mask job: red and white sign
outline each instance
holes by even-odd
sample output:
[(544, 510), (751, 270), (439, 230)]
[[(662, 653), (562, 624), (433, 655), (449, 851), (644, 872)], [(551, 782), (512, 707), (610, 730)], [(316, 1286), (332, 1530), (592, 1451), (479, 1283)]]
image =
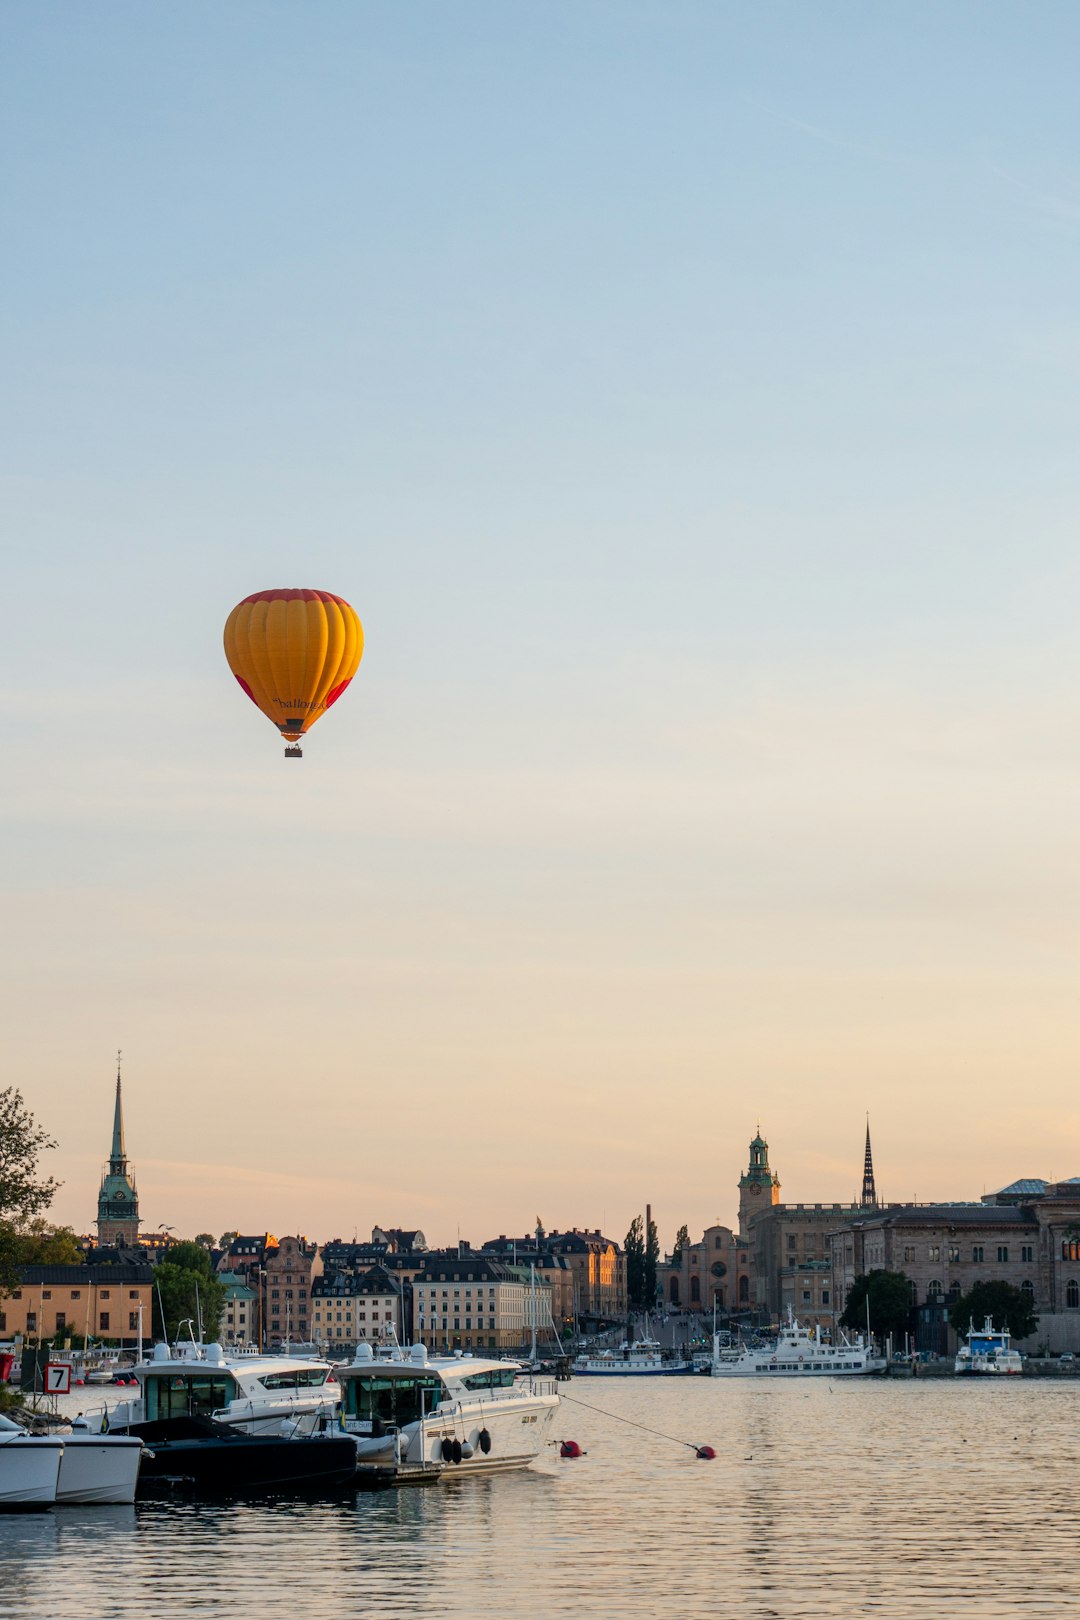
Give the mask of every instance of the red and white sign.
[(46, 1393), (53, 1395), (65, 1395), (70, 1393), (71, 1383), (71, 1366), (67, 1363), (48, 1363), (46, 1369)]

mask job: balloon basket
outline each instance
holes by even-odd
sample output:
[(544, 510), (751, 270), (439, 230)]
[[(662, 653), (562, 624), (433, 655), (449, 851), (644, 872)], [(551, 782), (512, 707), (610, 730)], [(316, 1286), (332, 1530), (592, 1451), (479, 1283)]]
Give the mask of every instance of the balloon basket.
[(287, 745), (284, 750), (284, 754), (286, 758), (302, 758), (302, 748), (297, 744)]

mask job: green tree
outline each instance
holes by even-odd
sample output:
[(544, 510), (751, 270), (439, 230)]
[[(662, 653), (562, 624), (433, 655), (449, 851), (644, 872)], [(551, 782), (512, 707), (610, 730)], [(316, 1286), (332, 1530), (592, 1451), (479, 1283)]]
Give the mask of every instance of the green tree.
[(841, 1326), (853, 1330), (866, 1329), (868, 1299), (871, 1334), (880, 1339), (890, 1335), (896, 1340), (908, 1329), (913, 1305), (911, 1285), (905, 1274), (876, 1269), (867, 1275), (856, 1277), (849, 1293), (845, 1309), (840, 1318)]
[(1023, 1290), (1003, 1281), (977, 1282), (971, 1290), (953, 1303), (949, 1312), (950, 1324), (959, 1336), (965, 1335), (973, 1321), (979, 1328), (988, 1316), (999, 1329), (1004, 1325), (1015, 1339), (1023, 1339), (1035, 1332), (1039, 1320), (1032, 1297)]
[(184, 1241), (169, 1247), (167, 1260), (159, 1261), (154, 1270), (153, 1320), (166, 1342), (172, 1342), (179, 1336), (181, 1324), (190, 1320), (197, 1331), (201, 1313), (204, 1340), (210, 1341), (217, 1337), (226, 1290), (213, 1271), (211, 1256), (198, 1242)]
[(53, 1149), (57, 1144), (37, 1124), (25, 1106), (21, 1095), (13, 1086), (0, 1091), (0, 1295), (10, 1292), (18, 1283), (21, 1267), (27, 1263), (22, 1256), (21, 1236), (25, 1228), (48, 1207), (61, 1183), (39, 1175), (38, 1162), (43, 1152)]
[(212, 1249), (215, 1245), (214, 1237), (212, 1233), (204, 1232), (196, 1235), (194, 1242), (206, 1249)]
[(39, 1217), (32, 1221), (19, 1235), (23, 1265), (81, 1265), (85, 1263), (85, 1254), (79, 1239), (70, 1226), (50, 1227), (46, 1221)]
[(228, 1250), (231, 1244), (239, 1235), (238, 1231), (225, 1231), (218, 1240), (217, 1246), (223, 1250)]
[(672, 1266), (677, 1266), (681, 1265), (682, 1254), (691, 1247), (687, 1224), (683, 1224), (678, 1230), (675, 1239), (672, 1255)]
[(657, 1283), (657, 1273), (660, 1251), (657, 1226), (655, 1221), (650, 1221), (645, 1249), (643, 1267), (643, 1281), (644, 1309), (652, 1309), (656, 1306)]
[(645, 1245), (643, 1231), (644, 1222), (641, 1216), (635, 1216), (625, 1240), (626, 1273), (627, 1283), (627, 1301), (631, 1309), (643, 1309), (646, 1303), (644, 1290), (645, 1274)]

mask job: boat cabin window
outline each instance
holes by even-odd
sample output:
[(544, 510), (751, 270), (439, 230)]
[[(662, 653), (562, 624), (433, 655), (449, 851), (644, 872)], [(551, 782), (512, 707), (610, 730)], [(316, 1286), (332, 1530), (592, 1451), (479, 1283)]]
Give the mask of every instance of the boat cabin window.
[(427, 1375), (397, 1377), (365, 1376), (343, 1380), (343, 1399), (345, 1415), (360, 1419), (401, 1427), (433, 1412), (446, 1396), (445, 1386), (437, 1376)]
[(145, 1382), (146, 1417), (150, 1421), (188, 1415), (209, 1416), (228, 1405), (238, 1392), (235, 1380), (229, 1373), (216, 1372), (212, 1374), (174, 1374), (148, 1377)]
[(273, 1390), (316, 1387), (325, 1383), (328, 1369), (298, 1367), (279, 1372), (268, 1373), (261, 1376), (259, 1381), (266, 1390)]
[(492, 1369), (465, 1377), (462, 1381), (464, 1387), (470, 1391), (513, 1387), (517, 1370), (513, 1367)]

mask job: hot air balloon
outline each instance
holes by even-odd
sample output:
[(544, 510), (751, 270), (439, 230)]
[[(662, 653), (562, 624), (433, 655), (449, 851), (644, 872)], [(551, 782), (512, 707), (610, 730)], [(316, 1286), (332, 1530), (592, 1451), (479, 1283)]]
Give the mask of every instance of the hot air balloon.
[(224, 651), (237, 682), (286, 739), (285, 757), (303, 757), (298, 741), (341, 696), (358, 670), (365, 637), (357, 614), (343, 598), (323, 590), (281, 589), (257, 592), (245, 598), (231, 612), (224, 628)]

